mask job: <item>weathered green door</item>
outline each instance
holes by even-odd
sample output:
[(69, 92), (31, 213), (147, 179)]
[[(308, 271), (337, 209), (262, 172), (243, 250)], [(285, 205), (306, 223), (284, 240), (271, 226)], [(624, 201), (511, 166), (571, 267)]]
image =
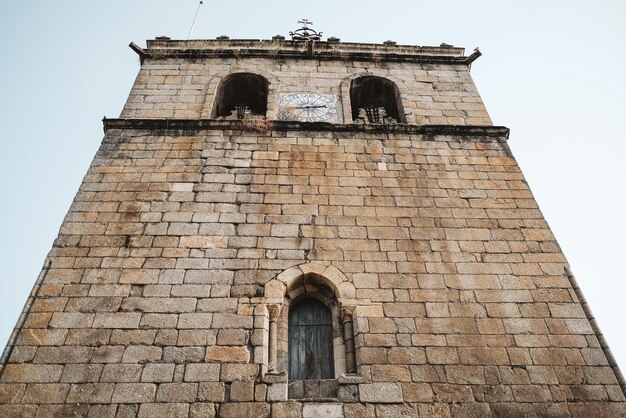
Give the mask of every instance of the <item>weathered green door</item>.
[(293, 380), (316, 379), (334, 379), (333, 345), (332, 338), (332, 320), (330, 311), (326, 306), (316, 299), (305, 299), (290, 308), (288, 333), (289, 347), (289, 378)]

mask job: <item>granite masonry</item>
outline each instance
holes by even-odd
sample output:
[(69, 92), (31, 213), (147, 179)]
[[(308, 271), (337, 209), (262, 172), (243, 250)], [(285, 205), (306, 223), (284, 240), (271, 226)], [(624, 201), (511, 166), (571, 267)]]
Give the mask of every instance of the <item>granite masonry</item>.
[[(462, 48), (344, 43), (340, 41), (288, 40), (278, 36), (270, 40), (149, 40), (145, 49), (131, 44), (141, 59), (141, 69), (119, 119), (104, 119), (104, 140), (78, 192), (2, 358), (0, 373), (0, 416), (7, 417), (416, 417), (626, 417), (625, 383), (568, 267), (565, 259), (507, 145), (508, 129), (493, 125), (468, 71), (480, 52), (466, 56)], [(296, 377), (293, 352), (302, 348), (292, 332), (291, 311), (303, 300), (315, 300), (329, 316), (328, 379)]]

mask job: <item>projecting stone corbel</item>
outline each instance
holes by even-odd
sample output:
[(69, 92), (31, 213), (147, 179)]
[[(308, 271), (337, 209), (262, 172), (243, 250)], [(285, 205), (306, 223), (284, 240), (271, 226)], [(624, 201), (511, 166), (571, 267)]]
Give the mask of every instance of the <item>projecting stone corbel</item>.
[(140, 62), (142, 65), (147, 54), (147, 52), (143, 49), (133, 42), (132, 41), (129, 45), (130, 48), (139, 55), (140, 59)]

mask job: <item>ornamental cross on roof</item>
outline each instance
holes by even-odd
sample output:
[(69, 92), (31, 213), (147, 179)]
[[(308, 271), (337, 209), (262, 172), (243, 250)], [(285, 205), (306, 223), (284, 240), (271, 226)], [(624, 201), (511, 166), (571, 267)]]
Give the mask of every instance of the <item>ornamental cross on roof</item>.
[(322, 32), (317, 32), (307, 26), (313, 24), (313, 22), (306, 19), (302, 19), (297, 21), (304, 26), (294, 31), (290, 31), (289, 33), (292, 38), (292, 40), (297, 41), (301, 41), (312, 40), (316, 41), (321, 39), (322, 35)]

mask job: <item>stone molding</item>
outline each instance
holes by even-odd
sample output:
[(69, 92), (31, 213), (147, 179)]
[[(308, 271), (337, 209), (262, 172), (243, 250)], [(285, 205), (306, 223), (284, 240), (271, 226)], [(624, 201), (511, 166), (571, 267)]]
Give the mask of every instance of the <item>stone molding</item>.
[(305, 59), (351, 61), (377, 61), (459, 65), (469, 65), (480, 56), (480, 52), (474, 52), (468, 56), (464, 56), (464, 48), (449, 46), (434, 47), (424, 46), (384, 44), (344, 43), (317, 41), (311, 42), (280, 40), (180, 40), (158, 39), (147, 41), (147, 49), (142, 49), (132, 42), (130, 46), (140, 57), (142, 62), (146, 59), (168, 59), (172, 58), (183, 59), (208, 58), (245, 58), (265, 57), (276, 59)]
[(181, 134), (187, 134), (205, 130), (274, 131), (362, 132), (437, 135), (467, 137), (473, 140), (507, 142), (510, 132), (509, 128), (501, 126), (439, 125), (420, 125), (398, 124), (389, 125), (335, 124), (319, 122), (268, 121), (249, 123), (239, 120), (189, 119), (139, 119), (103, 118), (103, 128), (105, 133), (112, 129), (127, 130), (154, 130), (165, 131), (170, 135), (177, 134), (177, 130)]
[[(301, 295), (304, 288), (316, 293), (315, 288), (320, 286), (328, 288), (334, 296), (329, 308), (333, 317), (334, 334), (338, 336), (333, 343), (334, 349), (335, 372), (338, 376), (355, 371), (354, 342), (352, 323), (352, 316), (345, 314), (354, 312), (356, 305), (356, 290), (352, 282), (338, 269), (330, 264), (320, 263), (304, 263), (284, 270), (264, 285), (264, 303), (268, 311), (270, 322), (267, 329), (268, 339), (267, 370), (272, 373), (283, 372), (285, 359), (279, 359), (278, 351), (286, 352), (286, 333), (287, 319), (290, 303)], [(368, 304), (369, 300), (363, 300), (358, 303)], [(315, 284), (307, 279), (314, 279)]]
[[(284, 292), (290, 288), (298, 278), (311, 274), (313, 274), (319, 278), (334, 291), (338, 299), (353, 299), (356, 295), (356, 290), (353, 285), (342, 272), (332, 265), (320, 263), (304, 263), (285, 270), (265, 285), (265, 297), (269, 299), (278, 298), (282, 299), (285, 294)], [(283, 287), (276, 283), (281, 282)]]

